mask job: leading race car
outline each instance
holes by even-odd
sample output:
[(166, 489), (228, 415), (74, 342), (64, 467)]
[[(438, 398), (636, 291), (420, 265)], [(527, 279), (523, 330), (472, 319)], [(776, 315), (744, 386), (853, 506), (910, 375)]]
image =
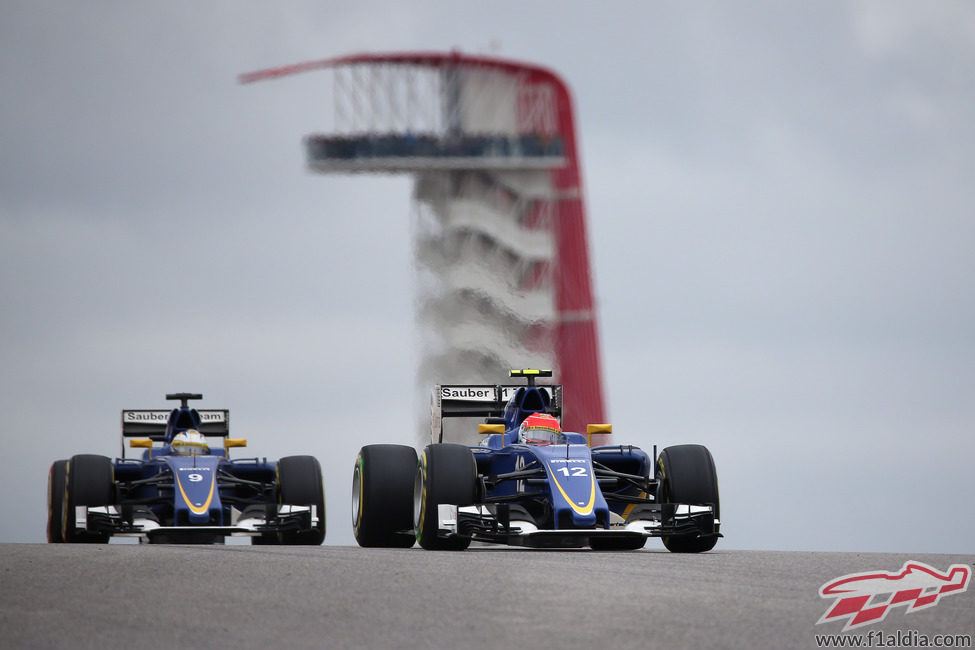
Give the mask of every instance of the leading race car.
[[(180, 400), (180, 406), (171, 410), (122, 410), (122, 457), (114, 460), (104, 456), (85, 454), (54, 462), (49, 472), (47, 541), (105, 543), (113, 536), (127, 536), (154, 543), (222, 543), (227, 536), (250, 536), (253, 544), (322, 544), (326, 532), (323, 475), (318, 460), (311, 456), (287, 456), (276, 462), (255, 458), (229, 459), (229, 449), (246, 446), (246, 440), (229, 438), (229, 410), (196, 410), (188, 405), (189, 400), (203, 399), (201, 394), (179, 393), (166, 395), (167, 400)], [(131, 447), (144, 449), (141, 458), (125, 458), (125, 443), (128, 438)], [(210, 444), (222, 439), (222, 447)]]
[[(610, 424), (588, 424), (587, 434), (561, 431), (562, 385), (536, 385), (535, 378), (552, 376), (548, 370), (512, 370), (510, 376), (526, 378), (526, 385), (441, 385), (434, 388), (432, 403), (432, 442), (419, 454), (410, 446), (381, 444), (362, 447), (354, 467), (352, 505), (355, 538), (362, 547), (410, 547), (416, 542), (429, 550), (464, 550), (472, 541), (540, 548), (590, 548), (598, 550), (632, 550), (642, 548), (649, 537), (659, 537), (671, 552), (701, 552), (711, 550), (721, 535), (717, 475), (712, 455), (703, 445), (671, 446), (652, 456), (632, 445), (589, 446), (592, 434), (612, 432)], [(442, 442), (444, 417), (484, 418), (477, 431), (486, 437), (477, 447)]]

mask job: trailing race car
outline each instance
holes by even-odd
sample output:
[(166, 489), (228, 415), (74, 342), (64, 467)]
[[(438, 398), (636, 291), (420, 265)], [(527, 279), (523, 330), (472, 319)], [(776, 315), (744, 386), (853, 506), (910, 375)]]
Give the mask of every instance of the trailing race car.
[[(643, 547), (648, 537), (661, 537), (666, 548), (674, 552), (702, 552), (712, 549), (720, 535), (718, 484), (714, 462), (708, 449), (700, 445), (672, 445), (653, 457), (633, 445), (589, 446), (593, 433), (612, 433), (611, 424), (589, 424), (586, 435), (561, 431), (562, 385), (535, 385), (535, 378), (552, 376), (549, 370), (512, 370), (510, 376), (527, 378), (527, 385), (441, 385), (434, 388), (432, 403), (432, 443), (419, 454), (410, 446), (381, 444), (362, 447), (354, 467), (352, 504), (354, 532), (358, 544), (369, 547), (411, 547), (416, 541), (427, 550), (463, 550), (473, 541), (541, 548), (578, 548), (587, 546), (597, 550), (631, 550)], [(442, 421), (446, 417), (486, 418), (477, 428), (486, 437), (478, 447), (444, 443)]]
[[(229, 438), (229, 411), (190, 409), (187, 401), (202, 399), (202, 394), (180, 393), (166, 395), (166, 400), (180, 400), (180, 407), (170, 410), (122, 410), (122, 457), (112, 460), (105, 456), (85, 454), (54, 462), (49, 472), (47, 541), (105, 543), (113, 536), (127, 536), (154, 543), (222, 543), (226, 536), (250, 536), (253, 544), (322, 544), (326, 531), (323, 476), (318, 460), (311, 456), (288, 456), (276, 462), (255, 458), (230, 460), (229, 449), (246, 446), (246, 440)], [(130, 447), (145, 448), (141, 458), (125, 458), (125, 442), (128, 437)], [(222, 447), (210, 446), (211, 439), (223, 439)]]

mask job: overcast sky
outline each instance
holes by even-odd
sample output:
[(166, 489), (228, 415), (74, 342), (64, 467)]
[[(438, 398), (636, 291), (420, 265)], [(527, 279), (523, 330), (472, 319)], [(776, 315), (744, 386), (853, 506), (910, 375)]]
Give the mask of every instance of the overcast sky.
[(574, 91), (599, 318), (604, 387), (616, 441), (645, 447), (697, 442), (711, 448), (719, 471), (725, 538), (717, 548), (974, 553), (975, 429), (975, 7), (971, 2), (668, 3), (500, 2), (421, 2), (166, 2), (0, 2), (0, 542), (43, 542), (47, 472), (52, 461), (79, 453), (118, 454), (121, 408), (166, 408), (165, 392), (202, 391), (204, 407), (231, 409), (231, 434), (248, 438), (254, 455), (314, 454), (326, 470), (329, 544), (353, 544), (349, 507), (352, 463), (361, 444), (412, 441), (416, 417), (410, 179), (403, 176), (321, 176), (305, 171), (301, 137), (332, 129), (331, 72), (318, 72), (241, 87), (238, 73), (355, 52), (458, 49), (541, 64), (558, 72)]

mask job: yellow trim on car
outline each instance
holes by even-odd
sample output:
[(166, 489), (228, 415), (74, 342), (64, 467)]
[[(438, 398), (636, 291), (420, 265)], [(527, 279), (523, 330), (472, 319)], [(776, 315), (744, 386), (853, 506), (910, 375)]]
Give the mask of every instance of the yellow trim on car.
[(215, 476), (211, 476), (211, 482), (210, 491), (204, 505), (197, 507), (192, 503), (184, 490), (180, 479), (179, 472), (177, 472), (176, 482), (184, 501), (193, 513), (198, 515), (205, 514), (208, 510), (213, 498), (216, 480)]
[(572, 500), (565, 491), (560, 484), (553, 469), (550, 464), (546, 463), (548, 466), (548, 471), (559, 491), (565, 500), (577, 514), (584, 515), (588, 515), (592, 513), (595, 501), (595, 483), (594, 476), (590, 471), (590, 494), (588, 503), (581, 507)]

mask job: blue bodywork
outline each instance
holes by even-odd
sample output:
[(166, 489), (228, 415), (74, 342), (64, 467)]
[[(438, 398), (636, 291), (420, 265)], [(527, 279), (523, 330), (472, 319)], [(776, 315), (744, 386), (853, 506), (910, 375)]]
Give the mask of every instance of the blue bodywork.
[(276, 464), (266, 459), (251, 458), (230, 460), (226, 458), (226, 450), (213, 445), (207, 455), (184, 456), (173, 454), (172, 441), (179, 434), (189, 430), (206, 431), (199, 411), (184, 404), (170, 412), (159, 446), (144, 450), (141, 460), (119, 458), (114, 463), (116, 484), (120, 503), (133, 505), (133, 516), (141, 514), (158, 523), (162, 528), (188, 526), (230, 527), (234, 522), (234, 509), (241, 512), (248, 508), (276, 502), (275, 485)]
[[(166, 397), (181, 400), (182, 405), (169, 411), (122, 411), (123, 454), (112, 462), (112, 502), (102, 507), (88, 508), (84, 521), (85, 533), (100, 539), (115, 536), (135, 536), (153, 542), (196, 543), (220, 542), (228, 535), (248, 535), (261, 543), (308, 543), (285, 541), (288, 535), (303, 534), (314, 541), (314, 529), (324, 530), (324, 501), (323, 492), (318, 507), (294, 507), (282, 504), (278, 462), (260, 458), (228, 459), (228, 445), (242, 446), (246, 441), (229, 439), (229, 411), (198, 411), (187, 404), (187, 399), (200, 399), (201, 395), (178, 393)], [(200, 432), (212, 442), (206, 454), (180, 455), (174, 451), (172, 444), (177, 435), (187, 431)], [(125, 458), (125, 441), (138, 438), (133, 446), (146, 447), (139, 458)], [(224, 447), (217, 444), (219, 439), (224, 439)]]
[[(507, 499), (527, 512), (541, 529), (609, 528), (611, 508), (598, 481), (593, 459), (597, 459), (600, 465), (625, 468), (628, 474), (649, 478), (653, 471), (653, 460), (641, 449), (632, 446), (588, 447), (587, 436), (574, 432), (563, 432), (566, 444), (540, 445), (518, 444), (518, 431), (522, 422), (531, 414), (549, 412), (549, 394), (535, 385), (518, 388), (505, 407), (503, 416), (505, 433), (488, 434), (481, 446), (472, 448), (479, 475), (502, 476), (515, 473), (534, 473), (534, 477), (500, 481), (494, 484), (485, 496), (496, 501)], [(623, 489), (630, 497), (640, 493), (638, 486), (630, 485)], [(622, 516), (627, 504), (619, 502), (613, 504), (615, 512)]]
[[(428, 548), (449, 548), (449, 540), (455, 539), (536, 547), (568, 548), (588, 546), (605, 549), (634, 549), (642, 547), (646, 538), (676, 535), (719, 537), (715, 504), (675, 504), (658, 500), (660, 482), (655, 473), (655, 457), (632, 445), (589, 446), (589, 436), (576, 432), (563, 432), (561, 440), (551, 444), (521, 444), (517, 435), (522, 421), (536, 412), (561, 417), (562, 386), (535, 386), (534, 377), (552, 376), (550, 371), (512, 371), (512, 376), (528, 377), (528, 385), (514, 386), (457, 385), (435, 387), (432, 404), (434, 447), (443, 443), (443, 417), (482, 417), (485, 436), (480, 445), (469, 447), (475, 466), (474, 504), (445, 500), (428, 503), (427, 490), (415, 490), (425, 508), (437, 507), (438, 536), (444, 543), (419, 540)], [(466, 479), (455, 469), (459, 490)], [(461, 464), (460, 456), (455, 457), (455, 466)]]

